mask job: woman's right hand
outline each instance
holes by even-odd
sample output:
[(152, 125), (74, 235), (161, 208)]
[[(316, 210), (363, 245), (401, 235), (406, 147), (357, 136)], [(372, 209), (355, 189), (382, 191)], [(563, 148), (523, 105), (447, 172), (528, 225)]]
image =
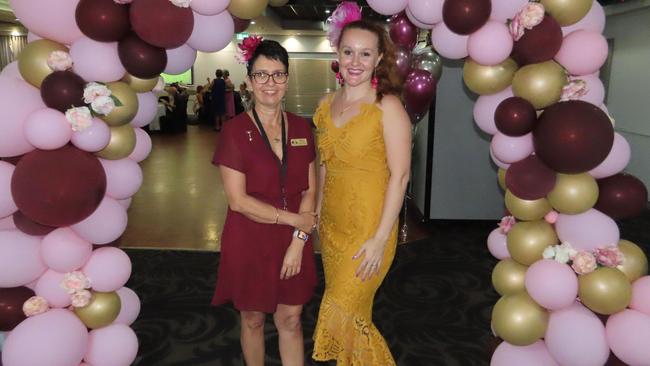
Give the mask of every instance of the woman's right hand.
[(314, 230), (318, 222), (318, 218), (315, 212), (304, 212), (297, 214), (297, 220), (293, 226), (305, 232), (310, 233)]

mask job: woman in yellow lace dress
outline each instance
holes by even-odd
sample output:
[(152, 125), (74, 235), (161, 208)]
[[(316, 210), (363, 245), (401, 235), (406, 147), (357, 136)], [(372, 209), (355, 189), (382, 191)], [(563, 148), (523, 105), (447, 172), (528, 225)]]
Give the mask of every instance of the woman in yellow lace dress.
[(410, 163), (411, 131), (409, 119), (398, 97), (401, 84), (396, 75), (392, 45), (383, 28), (367, 21), (359, 20), (344, 25), (337, 43), (340, 73), (345, 85), (338, 91), (323, 98), (315, 115), (321, 164), (319, 201), (320, 221), (319, 233), (321, 241), (326, 285), (315, 332), (313, 358), (319, 361), (336, 360), (338, 366), (387, 366), (396, 364), (384, 339), (372, 322), (372, 310), (374, 295), (386, 275), (394, 257), (397, 239), (397, 220), (408, 180)]

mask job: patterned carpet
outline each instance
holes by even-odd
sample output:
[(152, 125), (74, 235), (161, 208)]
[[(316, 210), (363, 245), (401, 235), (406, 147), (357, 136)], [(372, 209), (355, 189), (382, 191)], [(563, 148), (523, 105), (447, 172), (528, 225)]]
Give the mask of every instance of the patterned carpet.
[[(485, 237), (497, 224), (491, 221), (438, 221), (430, 223), (432, 236), (428, 239), (399, 247), (394, 264), (376, 299), (374, 315), (375, 322), (387, 339), (399, 366), (463, 365), (487, 365), (496, 342), (490, 332), (489, 321), (491, 309), (498, 298), (491, 285), (491, 271), (496, 262), (486, 250)], [(183, 251), (127, 250), (134, 263), (134, 272), (129, 285), (141, 296), (143, 312), (134, 325), (140, 340), (140, 353), (135, 366), (243, 366), (239, 342), (238, 313), (230, 306), (212, 307), (208, 305), (212, 295), (219, 258), (217, 253)], [(650, 215), (646, 213), (642, 218), (621, 222), (622, 237), (640, 244), (648, 251), (650, 242), (650, 233), (647, 229), (650, 219)], [(312, 347), (311, 339), (322, 291), (322, 268), (320, 268), (321, 284), (312, 302), (306, 307), (303, 317), (306, 355), (310, 355)], [(280, 365), (277, 334), (271, 321), (267, 319), (266, 333), (267, 359), (265, 365)], [(314, 363), (306, 356), (307, 365), (324, 365)]]

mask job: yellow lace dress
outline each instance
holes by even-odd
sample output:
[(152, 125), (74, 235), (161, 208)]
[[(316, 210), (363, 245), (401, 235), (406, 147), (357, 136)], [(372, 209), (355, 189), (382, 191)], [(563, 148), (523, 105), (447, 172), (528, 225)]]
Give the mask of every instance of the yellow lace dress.
[(363, 243), (374, 235), (380, 221), (389, 176), (383, 135), (382, 112), (376, 104), (363, 104), (360, 113), (340, 128), (334, 125), (330, 115), (331, 96), (319, 106), (313, 119), (317, 127), (318, 146), (321, 160), (326, 168), (319, 232), (321, 241), (326, 287), (320, 309), (315, 333), (313, 358), (318, 361), (337, 360), (337, 366), (387, 366), (396, 365), (384, 339), (372, 322), (372, 309), (374, 296), (393, 260), (397, 241), (397, 221), (394, 225), (386, 247), (380, 274), (365, 282), (354, 276), (361, 259), (351, 259)]

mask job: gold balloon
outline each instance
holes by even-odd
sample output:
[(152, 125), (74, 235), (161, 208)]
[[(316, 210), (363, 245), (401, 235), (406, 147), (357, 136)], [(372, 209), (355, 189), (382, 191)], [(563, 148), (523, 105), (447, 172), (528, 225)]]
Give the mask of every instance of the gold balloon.
[(493, 94), (501, 91), (508, 87), (511, 83), (518, 67), (515, 61), (509, 58), (499, 64), (492, 66), (481, 65), (468, 58), (464, 65), (463, 72), (463, 76), (465, 83), (469, 89), (476, 93), (481, 95), (486, 94)]
[(492, 282), (495, 289), (500, 295), (507, 295), (517, 293), (525, 290), (524, 279), (525, 281), (525, 274), (528, 267), (517, 262), (510, 258), (499, 261), (494, 268), (492, 274)]
[(121, 308), (121, 300), (116, 292), (110, 292), (106, 293), (102, 292), (93, 292), (90, 302), (87, 306), (79, 308), (75, 308), (74, 311), (77, 316), (88, 328), (93, 329), (101, 328), (110, 324), (116, 319), (120, 312)]
[(598, 199), (599, 189), (595, 179), (586, 172), (581, 174), (557, 174), (556, 184), (553, 190), (548, 194), (547, 198), (552, 207), (560, 213), (573, 215), (582, 213), (592, 208)]
[(117, 98), (122, 105), (121, 106), (117, 106), (107, 115), (101, 118), (110, 126), (120, 126), (129, 123), (137, 113), (139, 105), (136, 92), (127, 84), (123, 82), (113, 82), (106, 85), (111, 91), (113, 96)]
[(144, 93), (149, 92), (157, 85), (159, 77), (158, 76), (154, 78), (150, 79), (141, 79), (127, 73), (123, 78), (122, 81), (129, 85), (136, 93)]
[(619, 270), (615, 268), (605, 267), (601, 267), (588, 274), (579, 276), (579, 290), (578, 294), (583, 304), (595, 312), (607, 315), (613, 314), (623, 310), (629, 305), (632, 294), (632, 287), (627, 277)]
[(562, 26), (567, 26), (575, 23), (582, 19), (590, 11), (593, 1), (594, 0), (541, 0), (541, 2), (544, 6), (546, 12), (550, 13), (553, 17)]
[(507, 189), (505, 196), (505, 204), (507, 208), (513, 216), (520, 220), (530, 221), (542, 219), (546, 214), (553, 209), (546, 198), (543, 198), (535, 200), (526, 200), (518, 198)]
[(518, 346), (526, 346), (532, 344), (544, 336), (547, 328), (549, 316), (548, 312), (534, 301), (526, 292), (520, 292), (515, 294), (503, 296), (495, 305), (492, 312), (492, 323), (496, 334), (508, 343)]
[(546, 247), (558, 244), (558, 238), (552, 225), (543, 220), (538, 221), (524, 222), (517, 222), (507, 234), (507, 246), (512, 258), (521, 264), (528, 266), (543, 258), (543, 253)]
[(27, 44), (18, 57), (18, 65), (20, 73), (25, 80), (35, 87), (40, 88), (42, 81), (54, 71), (48, 66), (47, 62), (48, 58), (53, 51), (60, 51), (69, 52), (68, 48), (61, 44), (47, 39), (40, 39)]
[(288, 0), (269, 0), (268, 5), (270, 6), (277, 7), (286, 5), (288, 2)]
[(110, 128), (111, 132), (110, 140), (107, 146), (102, 150), (96, 153), (96, 155), (102, 158), (112, 160), (117, 160), (128, 157), (134, 150), (136, 142), (136, 136), (133, 128), (129, 123), (124, 125)]
[(507, 190), (505, 181), (506, 171), (505, 169), (499, 168), (498, 173), (498, 182), (500, 187), (505, 191)]
[(648, 260), (642, 249), (632, 242), (625, 240), (620, 240), (618, 246), (624, 257), (623, 264), (616, 267), (627, 277), (630, 282), (633, 282), (648, 273)]
[(514, 95), (528, 100), (536, 109), (543, 109), (559, 101), (563, 88), (567, 82), (567, 76), (564, 70), (560, 65), (553, 61), (546, 61), (546, 62), (528, 65), (523, 67), (516, 72), (512, 81), (512, 86)]
[(252, 19), (262, 15), (270, 0), (231, 0), (230, 4), (228, 8), (229, 13), (236, 17), (240, 19)]

